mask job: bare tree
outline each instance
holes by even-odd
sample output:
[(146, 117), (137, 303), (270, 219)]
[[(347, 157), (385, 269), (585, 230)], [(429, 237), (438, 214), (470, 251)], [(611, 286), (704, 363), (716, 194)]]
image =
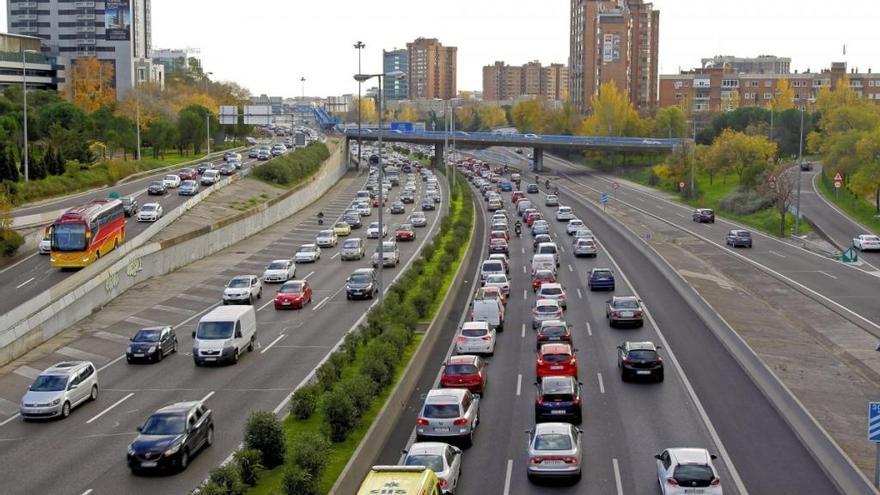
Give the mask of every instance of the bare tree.
[(779, 233), (780, 237), (785, 237), (785, 224), (786, 214), (791, 207), (795, 199), (797, 183), (797, 174), (794, 167), (779, 166), (768, 171), (763, 182), (759, 187), (760, 191), (768, 197), (771, 198), (778, 209), (780, 216), (780, 228)]

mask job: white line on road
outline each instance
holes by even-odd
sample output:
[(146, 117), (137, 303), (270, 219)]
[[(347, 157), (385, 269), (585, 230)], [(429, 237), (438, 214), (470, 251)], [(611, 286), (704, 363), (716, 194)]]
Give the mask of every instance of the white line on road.
[(20, 413), (15, 413), (14, 415), (1, 422), (0, 423), (0, 427), (4, 426), (19, 417), (20, 417)]
[(577, 288), (578, 297), (582, 299), (583, 297), (583, 296), (582, 292), (580, 288)]
[(786, 256), (772, 250), (767, 251), (771, 254), (775, 255), (781, 258), (786, 258)]
[(560, 250), (563, 254), (564, 253), (566, 252), (564, 246), (560, 246)]
[(260, 354), (264, 354), (266, 352), (279, 341), (286, 337), (286, 334), (282, 334), (277, 337), (277, 338), (273, 340), (270, 344), (260, 351)]
[(573, 268), (572, 265), (569, 264), (568, 267), (569, 271), (572, 272), (573, 272)]
[(86, 424), (90, 424), (101, 417), (114, 408), (134, 395), (133, 391), (124, 397), (108, 407), (101, 412), (94, 416), (90, 419), (86, 421)]
[(305, 280), (306, 280), (312, 275), (316, 272), (314, 271), (311, 272), (304, 277), (302, 278)]
[(206, 401), (215, 394), (215, 391), (212, 391), (210, 392), (200, 400), (200, 402), (204, 402)]
[(686, 216), (680, 213), (674, 213), (678, 216), (682, 218), (687, 218)]
[(824, 271), (818, 271), (818, 273), (822, 274), (829, 277), (833, 279), (838, 279), (838, 277), (830, 274)]
[(504, 486), (503, 495), (509, 495), (511, 479), (513, 464), (513, 460), (508, 458)]
[(15, 267), (38, 255), (38, 252), (35, 252), (10, 266), (0, 270), (0, 274), (2, 274), (9, 270), (10, 270)]
[(597, 373), (599, 388), (600, 388), (600, 393), (604, 394), (605, 392), (605, 390), (602, 376), (601, 372), (599, 373)]
[(88, 489), (81, 494), (82, 495), (90, 495), (93, 491), (93, 489)]
[(586, 324), (586, 325), (588, 336), (592, 336), (591, 325), (588, 321)]
[(623, 493), (622, 484), (619, 466), (618, 460), (616, 458), (612, 458), (612, 463), (614, 474), (616, 487), (617, 495), (622, 495)]
[(528, 296), (527, 290), (524, 289), (523, 292), (523, 299), (526, 300), (527, 300)]
[(336, 252), (332, 257), (331, 255), (331, 259), (335, 259), (336, 257), (340, 255), (340, 252)]
[(524, 254), (525, 254), (525, 249), (523, 248), (521, 248), (521, 253)]
[(260, 311), (269, 305), (273, 303), (274, 303), (274, 299), (271, 299), (257, 309), (257, 311)]
[(318, 310), (324, 303), (330, 299), (330, 296), (327, 296), (314, 307), (311, 309), (314, 311)]
[(31, 278), (22, 283), (15, 287), (18, 289), (29, 283), (34, 280), (34, 277), (31, 277)]
[(517, 380), (516, 391), (516, 395), (519, 396), (521, 395), (522, 378), (522, 374), (518, 374)]
[(522, 267), (523, 273), (526, 274), (527, 274), (527, 270), (525, 265), (523, 266)]
[(525, 332), (526, 326), (523, 322), (521, 329), (521, 338), (525, 338)]
[(98, 367), (98, 372), (102, 372), (105, 369), (119, 361), (125, 357), (124, 353), (123, 355), (121, 355), (109, 362), (99, 368)]

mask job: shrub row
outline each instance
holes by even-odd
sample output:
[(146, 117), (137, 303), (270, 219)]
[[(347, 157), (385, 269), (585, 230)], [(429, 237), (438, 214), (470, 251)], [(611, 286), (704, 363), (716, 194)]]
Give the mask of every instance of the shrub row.
[(323, 142), (314, 142), (303, 148), (280, 156), (254, 168), (253, 175), (260, 180), (284, 187), (291, 187), (314, 175), (319, 169), (321, 165), (330, 155), (328, 147)]
[(15, 230), (0, 228), (0, 255), (8, 257), (12, 256), (24, 242), (24, 239)]

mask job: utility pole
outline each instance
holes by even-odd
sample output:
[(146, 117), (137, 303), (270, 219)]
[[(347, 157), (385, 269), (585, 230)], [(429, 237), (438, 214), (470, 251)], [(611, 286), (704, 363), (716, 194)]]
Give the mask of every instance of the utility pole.
[(24, 50), (22, 45), (21, 56), (22, 54), (23, 84), (23, 163), (23, 167), (25, 182), (29, 182), (28, 130), (27, 123), (27, 90), (26, 67), (26, 50)]
[[(206, 108), (206, 141), (207, 155), (210, 155), (211, 152), (210, 147), (210, 109)], [(205, 91), (207, 96), (208, 92), (209, 76), (214, 74), (212, 72), (205, 72)]]
[[(362, 153), (361, 124), (361, 109), (362, 105), (361, 96), (362, 81), (358, 81), (358, 101), (357, 103), (358, 107), (357, 111), (358, 127), (358, 156), (356, 168), (358, 172), (360, 172)], [(358, 41), (354, 44), (354, 48), (358, 50), (358, 74), (361, 74), (361, 54), (362, 50), (366, 45), (362, 41)]]
[(139, 74), (140, 68), (138, 68), (138, 72), (135, 78), (134, 85), (135, 96), (136, 102), (136, 143), (137, 147), (136, 152), (136, 160), (139, 161), (141, 160), (141, 146), (140, 111), (140, 107), (139, 102), (140, 98), (139, 91)]
[(804, 106), (801, 109), (800, 134), (799, 143), (798, 166), (797, 188), (796, 203), (795, 230), (795, 235), (799, 235), (800, 209), (801, 190), (802, 170), (803, 172), (802, 164), (803, 158), (802, 154), (803, 150), (804, 115)]
[(382, 140), (383, 128), (383, 79), (381, 75), (378, 77), (379, 83), (378, 93), (379, 107), (379, 113), (378, 158), (379, 177), (378, 192), (379, 208), (378, 217), (379, 227), (377, 252), (378, 254), (378, 269), (377, 278), (379, 293), (379, 303), (381, 306), (383, 299), (383, 278), (384, 262), (383, 258), (384, 228), (383, 214), (384, 208), (383, 198), (384, 178), (384, 166), (382, 158), (383, 152), (383, 144)]
[(694, 199), (696, 197), (695, 190), (695, 160), (696, 138), (696, 118), (693, 121), (693, 139), (691, 159), (691, 182), (690, 186), (691, 190), (691, 199)]

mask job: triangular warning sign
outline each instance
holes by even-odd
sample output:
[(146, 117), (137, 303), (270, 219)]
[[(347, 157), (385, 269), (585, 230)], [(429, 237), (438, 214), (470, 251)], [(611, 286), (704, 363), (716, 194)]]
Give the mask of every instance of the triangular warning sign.
[(839, 172), (837, 173), (836, 174), (834, 178), (834, 181), (842, 181), (843, 179), (840, 173)]

